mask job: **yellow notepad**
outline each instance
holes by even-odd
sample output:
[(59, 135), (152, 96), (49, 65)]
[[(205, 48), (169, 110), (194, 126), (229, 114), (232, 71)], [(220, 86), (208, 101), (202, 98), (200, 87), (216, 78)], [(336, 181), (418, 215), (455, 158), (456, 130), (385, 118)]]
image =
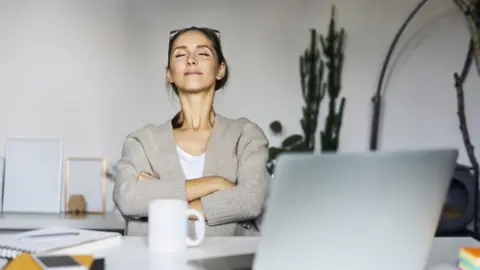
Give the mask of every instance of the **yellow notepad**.
[[(34, 260), (30, 254), (21, 254), (9, 263), (7, 265), (4, 270), (42, 270), (42, 269)], [(90, 269), (94, 261), (94, 259), (93, 255), (73, 255), (72, 257), (78, 261), (81, 264), (89, 269)]]

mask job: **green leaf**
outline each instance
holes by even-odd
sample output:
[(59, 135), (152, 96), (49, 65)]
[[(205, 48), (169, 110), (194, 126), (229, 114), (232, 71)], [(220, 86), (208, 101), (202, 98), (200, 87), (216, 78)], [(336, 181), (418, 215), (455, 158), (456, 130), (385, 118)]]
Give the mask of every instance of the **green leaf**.
[(311, 152), (314, 150), (309, 148), (306, 142), (304, 141), (301, 142), (291, 148), (291, 152)]
[(284, 139), (282, 143), (281, 144), (283, 148), (287, 148), (296, 144), (297, 144), (303, 140), (303, 136), (298, 134), (294, 134), (296, 135), (292, 135)]
[(269, 160), (273, 160), (277, 158), (278, 155), (285, 151), (283, 148), (273, 147), (271, 147), (268, 149), (269, 153)]

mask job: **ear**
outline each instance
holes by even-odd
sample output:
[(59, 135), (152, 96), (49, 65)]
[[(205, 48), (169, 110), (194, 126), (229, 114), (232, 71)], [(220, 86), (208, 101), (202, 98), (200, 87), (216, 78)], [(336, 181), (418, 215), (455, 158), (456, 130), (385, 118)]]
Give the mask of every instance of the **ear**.
[(172, 78), (171, 73), (168, 67), (164, 68), (166, 69), (166, 76), (167, 80), (169, 83), (173, 83), (173, 79)]
[(221, 80), (225, 75), (226, 70), (226, 66), (225, 63), (221, 63), (218, 70), (216, 78), (217, 80)]

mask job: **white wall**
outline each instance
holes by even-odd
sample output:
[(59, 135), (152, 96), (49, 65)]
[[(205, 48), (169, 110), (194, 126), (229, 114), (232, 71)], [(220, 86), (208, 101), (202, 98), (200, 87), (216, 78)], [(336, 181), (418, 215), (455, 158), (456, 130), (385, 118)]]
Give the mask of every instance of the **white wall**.
[[(65, 139), (65, 155), (70, 156), (104, 156), (115, 161), (119, 156), (123, 140), (128, 133), (148, 123), (163, 123), (178, 110), (177, 102), (165, 89), (164, 71), (169, 30), (192, 25), (215, 27), (221, 31), (224, 49), (231, 68), (231, 80), (226, 90), (217, 96), (216, 108), (219, 113), (232, 117), (245, 116), (257, 122), (267, 133), (273, 144), (278, 144), (281, 138), (274, 138), (268, 130), (269, 123), (276, 118), (284, 123), (288, 133), (300, 132), (301, 102), (298, 66), (298, 57), (308, 44), (310, 26), (323, 32), (327, 30), (331, 3), (336, 2), (339, 24), (347, 30), (346, 59), (343, 77), (343, 94), (348, 98), (341, 141), (342, 151), (362, 151), (368, 149), (371, 107), (370, 100), (375, 90), (380, 68), (391, 38), (418, 0), (391, 1), (373, 0), (351, 1), (292, 1), (286, 0), (240, 1), (125, 1), (28, 1), (0, 1), (0, 154), (4, 151), (4, 139), (8, 137), (59, 137)], [(466, 161), (457, 121), (452, 73), (460, 70), (468, 44), (468, 31), (464, 19), (451, 0), (430, 1), (414, 21), (402, 39), (396, 63), (389, 77), (386, 98), (385, 119), (381, 140), (381, 148), (406, 148), (430, 146), (456, 146), (462, 150), (461, 160)], [(471, 134), (475, 144), (480, 145), (480, 125), (473, 116), (480, 114), (480, 96), (477, 73), (473, 69), (465, 89)]]

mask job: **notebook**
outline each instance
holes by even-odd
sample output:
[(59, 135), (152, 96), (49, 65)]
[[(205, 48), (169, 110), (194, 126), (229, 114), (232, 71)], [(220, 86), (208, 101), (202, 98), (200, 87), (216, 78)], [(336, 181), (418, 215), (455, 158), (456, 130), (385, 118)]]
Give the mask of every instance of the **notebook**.
[(105, 246), (105, 244), (120, 243), (121, 237), (121, 233), (77, 229), (60, 226), (56, 226), (47, 228), (25, 232), (13, 235), (8, 235), (0, 236), (0, 258), (8, 259), (12, 259), (23, 253), (80, 253), (90, 253), (96, 248), (100, 246)]
[[(7, 270), (45, 270), (45, 268), (41, 267), (33, 258), (31, 254), (21, 254), (11, 261), (2, 269)], [(96, 261), (92, 255), (73, 255), (72, 257), (84, 267), (83, 269), (98, 270), (104, 270), (104, 266), (102, 267), (96, 266)], [(63, 266), (58, 269), (65, 269)], [(52, 268), (46, 268), (51, 270)], [(58, 268), (53, 268), (54, 269)]]

